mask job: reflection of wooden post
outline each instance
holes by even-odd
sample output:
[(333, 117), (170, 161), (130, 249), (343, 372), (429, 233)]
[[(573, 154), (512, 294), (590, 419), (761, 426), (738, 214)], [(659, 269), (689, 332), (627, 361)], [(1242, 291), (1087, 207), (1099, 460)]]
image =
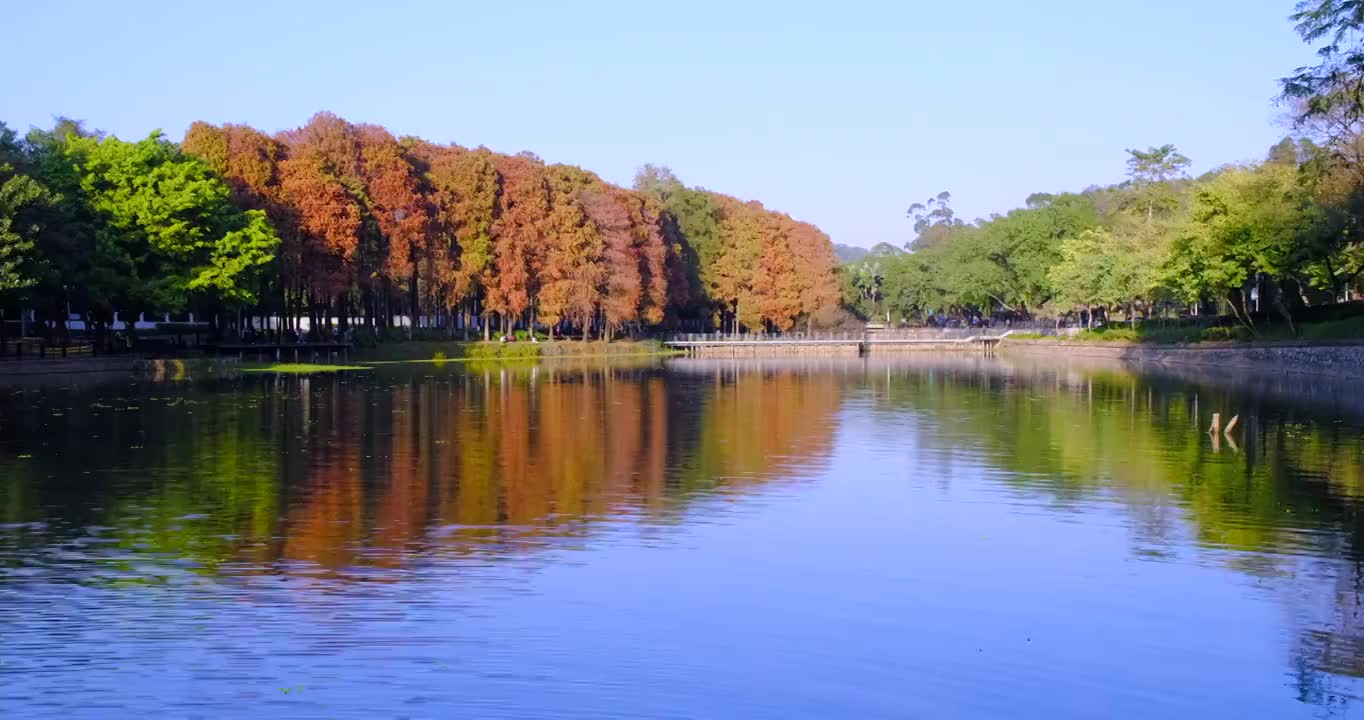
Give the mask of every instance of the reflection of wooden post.
[(1208, 432), (1216, 435), (1220, 429), (1220, 413), (1213, 413), (1212, 418), (1211, 425)]

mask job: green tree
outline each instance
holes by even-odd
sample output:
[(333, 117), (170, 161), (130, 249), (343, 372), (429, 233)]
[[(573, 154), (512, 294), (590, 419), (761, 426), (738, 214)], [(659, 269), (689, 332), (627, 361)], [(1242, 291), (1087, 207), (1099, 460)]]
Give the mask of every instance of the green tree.
[(957, 231), (952, 243), (938, 246), (937, 253), (941, 259), (938, 264), (945, 292), (944, 298), (948, 304), (964, 311), (988, 310), (996, 304), (1005, 309), (1012, 309), (1006, 297), (1008, 280), (1007, 273), (997, 260), (998, 238), (977, 227), (967, 227)]
[(848, 290), (845, 294), (845, 303), (856, 310), (861, 317), (866, 318), (875, 317), (881, 310), (880, 304), (884, 294), (883, 289), (884, 273), (882, 260), (868, 258), (856, 263), (843, 266)]
[(58, 117), (52, 130), (31, 130), (20, 145), (21, 155), (11, 155), (14, 166), (40, 183), (51, 193), (51, 202), (32, 208), (33, 214), (28, 223), (41, 229), (35, 236), (34, 265), (36, 285), (27, 292), (27, 304), (41, 315), (60, 320), (64, 329), (68, 303), (85, 310), (86, 319), (93, 322), (97, 329), (102, 329), (110, 318), (103, 312), (88, 312), (99, 304), (92, 302), (94, 289), (91, 277), (95, 262), (95, 232), (98, 221), (81, 189), (79, 174), (66, 155), (67, 143), (74, 138), (103, 136), (100, 132), (90, 130), (80, 121)]
[(24, 160), (15, 132), (0, 122), (0, 298), (15, 291), (33, 286), (37, 281), (36, 272), (35, 239), (41, 228), (41, 218), (36, 214), (51, 205), (54, 199), (49, 190), (34, 178), (17, 170), (15, 164)]
[(1097, 210), (1087, 197), (1068, 193), (1059, 195), (1037, 194), (1030, 196), (1027, 208), (1013, 210), (982, 225), (982, 232), (985, 237), (982, 250), (999, 269), (997, 293), (1006, 307), (1013, 305), (1026, 314), (1050, 301), (1056, 293), (1049, 278), (1049, 269), (1061, 261), (1061, 245), (1064, 240), (1099, 225), (1100, 220)]
[(946, 242), (954, 232), (965, 224), (950, 207), (951, 192), (943, 191), (921, 203), (914, 203), (907, 210), (907, 217), (915, 221), (913, 227), (916, 237), (909, 245), (917, 250), (933, 248)]
[(1249, 294), (1259, 272), (1279, 279), (1290, 276), (1300, 238), (1311, 229), (1312, 218), (1302, 210), (1302, 192), (1294, 169), (1278, 165), (1269, 165), (1256, 168), (1234, 168), (1224, 171), (1200, 186), (1194, 195), (1194, 206), (1189, 221), (1175, 239), (1165, 266), (1165, 279), (1190, 303), (1206, 295), (1225, 298), (1240, 321), (1254, 332), (1256, 328), (1249, 314)]
[(883, 261), (885, 265), (883, 284), (886, 305), (893, 311), (903, 317), (910, 318), (944, 309), (947, 301), (944, 287), (940, 253), (924, 251), (888, 257)]
[(1178, 152), (1172, 143), (1143, 150), (1127, 149), (1128, 157), (1127, 164), (1137, 203), (1145, 208), (1148, 221), (1153, 219), (1157, 209), (1170, 210), (1176, 205), (1170, 186), (1171, 181), (1181, 176), (1190, 163), (1189, 159)]
[(39, 231), (40, 227), (25, 221), (26, 211), (52, 203), (52, 196), (46, 188), (29, 176), (15, 173), (12, 165), (0, 163), (0, 294), (30, 287), (37, 283), (33, 268), (35, 243), (33, 238)]
[(1295, 28), (1304, 42), (1317, 46), (1317, 65), (1299, 67), (1280, 81), (1284, 99), (1294, 104), (1299, 125), (1326, 118), (1331, 121), (1327, 126), (1328, 141), (1348, 143), (1360, 134), (1360, 124), (1364, 117), (1364, 4), (1356, 0), (1301, 0), (1290, 17), (1296, 23)]
[(1266, 158), (1265, 164), (1297, 167), (1300, 161), (1298, 144), (1292, 137), (1285, 137), (1269, 149)]
[[(1297, 253), (1301, 266), (1301, 280), (1312, 288), (1325, 292), (1333, 299), (1345, 296), (1352, 285), (1357, 285), (1364, 270), (1364, 164), (1338, 153), (1325, 151), (1310, 141), (1302, 141), (1300, 151), (1304, 158), (1299, 175), (1306, 194), (1304, 204), (1314, 213), (1315, 219), (1310, 231), (1298, 240)], [(1296, 295), (1290, 290), (1290, 300)]]
[(1164, 285), (1165, 278), (1161, 271), (1162, 264), (1169, 253), (1175, 229), (1179, 227), (1178, 222), (1156, 220), (1149, 223), (1119, 223), (1112, 229), (1110, 241), (1105, 250), (1111, 259), (1110, 274), (1106, 282), (1107, 300), (1111, 306), (1124, 308), (1129, 323), (1135, 323), (1137, 304), (1143, 306), (1150, 317), (1156, 294)]
[(218, 303), (242, 304), (256, 301), (256, 277), (272, 260), (280, 240), (261, 210), (241, 211), (231, 204), (229, 187), (204, 164), (181, 154), (176, 146), (155, 133), (135, 144), (112, 138), (70, 137), (66, 143), (65, 154), (79, 176), (80, 189), (100, 222), (96, 235), (96, 272), (93, 278), (101, 294), (114, 308), (179, 310), (185, 307), (193, 294)]
[(1061, 261), (1050, 270), (1049, 279), (1062, 303), (1072, 306), (1083, 306), (1088, 312), (1089, 327), (1094, 327), (1094, 306), (1108, 304), (1114, 301), (1115, 290), (1111, 282), (1117, 263), (1117, 258), (1111, 250), (1113, 244), (1111, 234), (1104, 229), (1089, 229), (1067, 239), (1061, 244)]

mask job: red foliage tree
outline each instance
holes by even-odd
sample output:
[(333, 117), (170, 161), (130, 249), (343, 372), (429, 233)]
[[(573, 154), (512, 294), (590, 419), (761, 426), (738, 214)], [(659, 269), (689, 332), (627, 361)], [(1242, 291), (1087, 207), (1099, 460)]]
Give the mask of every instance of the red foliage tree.
[[(731, 330), (788, 330), (839, 303), (837, 264), (829, 238), (817, 228), (751, 202), (682, 186), (674, 177), (666, 188), (638, 193), (618, 188), (577, 167), (545, 164), (529, 152), (512, 156), (394, 136), (380, 126), (354, 125), (329, 113), (318, 113), (303, 126), (272, 137), (246, 126), (193, 124), (181, 146), (226, 178), (239, 205), (265, 210), (283, 238), (276, 284), (284, 317), (330, 311), (332, 301), (343, 319), (353, 313), (358, 299), (368, 316), (386, 322), (397, 308), (445, 320), (459, 307), (467, 332), (472, 314), (483, 315), (485, 335), (492, 315), (501, 316), (505, 327), (533, 325), (537, 318), (552, 328), (566, 323), (588, 334), (599, 328), (606, 337), (644, 325), (656, 326), (714, 309), (713, 324)], [(695, 246), (682, 228), (698, 235)]]
[(378, 229), (377, 266), (388, 284), (408, 284), (409, 310), (414, 326), (419, 314), (417, 267), (426, 253), (428, 235), (433, 230), (431, 205), (427, 196), (424, 179), (402, 145), (384, 129), (373, 125), (354, 126), (354, 133), (360, 147), (360, 173), (364, 184), (366, 208)]
[(536, 157), (524, 155), (498, 157), (496, 167), (502, 179), (497, 216), (492, 226), (492, 251), (493, 281), (487, 288), (486, 312), (500, 313), (505, 318), (516, 319), (529, 308), (536, 288), (538, 266), (544, 249), (542, 223), (550, 208), (544, 165)]
[(633, 232), (631, 213), (624, 197), (625, 191), (605, 186), (582, 192), (581, 202), (584, 213), (601, 239), (602, 246), (601, 257), (603, 282), (598, 290), (604, 330), (608, 338), (624, 326), (637, 320), (643, 295), (643, 284)]
[(338, 298), (343, 319), (349, 315), (349, 303), (342, 300), (355, 285), (368, 279), (362, 271), (362, 231), (366, 218), (362, 199), (363, 185), (359, 177), (359, 150), (348, 123), (328, 113), (318, 113), (302, 128), (281, 133), (277, 138), (287, 149), (287, 158), (278, 166), (282, 200), (293, 212), (297, 225), (299, 281), (300, 303), (313, 300), (312, 294)]
[[(651, 201), (638, 193), (629, 193), (625, 196), (631, 208), (636, 250), (641, 274), (644, 280), (644, 294), (639, 316), (643, 324), (656, 325), (663, 323), (670, 303), (669, 295), (671, 271), (669, 267), (669, 257), (670, 249), (664, 235), (660, 209)], [(684, 279), (680, 284), (685, 287)]]

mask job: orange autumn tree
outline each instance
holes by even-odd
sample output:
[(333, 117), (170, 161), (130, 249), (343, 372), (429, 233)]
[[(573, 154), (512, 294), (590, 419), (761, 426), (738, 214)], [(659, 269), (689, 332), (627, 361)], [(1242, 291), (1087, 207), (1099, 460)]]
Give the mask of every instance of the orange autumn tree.
[(631, 191), (577, 167), (546, 164), (531, 153), (512, 155), (397, 137), (381, 126), (351, 123), (330, 113), (318, 113), (302, 126), (273, 136), (245, 126), (193, 124), (182, 147), (228, 181), (236, 205), (264, 210), (284, 241), (260, 314), (281, 317), (288, 328), (342, 326), (358, 319), (375, 332), (398, 323), (432, 326), (446, 338), (478, 328), (486, 339), (495, 323), (505, 331), (528, 328), (607, 338), (658, 327), (717, 328), (755, 332), (808, 328), (838, 306), (840, 295), (832, 243), (819, 229), (753, 203), (682, 184), (665, 168), (647, 168)]
[(712, 297), (719, 303), (718, 324), (735, 332), (742, 330), (756, 331), (762, 329), (763, 318), (761, 305), (753, 283), (762, 261), (765, 238), (767, 231), (764, 208), (756, 203), (744, 203), (726, 196), (718, 196), (722, 219), (720, 226), (721, 247), (710, 275), (714, 282)]
[[(537, 269), (546, 248), (541, 226), (551, 211), (544, 164), (528, 152), (515, 156), (504, 156), (497, 159), (496, 166), (501, 179), (497, 216), (492, 226), (492, 283), (488, 286), (485, 314), (495, 313), (501, 316), (504, 328), (531, 307), (532, 294), (537, 288)], [(489, 323), (484, 323), (486, 340)]]
[(841, 297), (840, 281), (837, 273), (839, 264), (832, 242), (828, 236), (812, 224), (787, 219), (793, 226), (788, 235), (788, 243), (797, 261), (794, 280), (799, 298), (799, 312), (805, 320), (806, 330), (810, 331), (823, 313), (835, 320)]
[(462, 327), (467, 340), (471, 317), (477, 315), (489, 287), (495, 285), (493, 233), (501, 191), (501, 181), (494, 154), (484, 147), (470, 151), (455, 145), (439, 147), (420, 142), (414, 150), (425, 158), (429, 198), (432, 206), (434, 229), (428, 244), (428, 280), (446, 311), (460, 307)]
[(664, 234), (663, 220), (659, 206), (642, 194), (615, 188), (616, 196), (629, 212), (633, 254), (642, 280), (642, 293), (635, 319), (635, 323), (651, 326), (659, 325), (666, 320), (670, 287), (669, 250)]
[(425, 180), (403, 146), (384, 129), (373, 125), (361, 125), (353, 128), (360, 147), (359, 173), (363, 183), (367, 209), (374, 221), (378, 235), (376, 266), (384, 281), (386, 295), (390, 295), (393, 287), (407, 285), (407, 309), (412, 321), (408, 328), (414, 327), (420, 312), (418, 280), (418, 268), (427, 253), (427, 239), (432, 230), (432, 212)]
[(797, 260), (789, 244), (789, 223), (787, 218), (766, 212), (761, 218), (762, 236), (762, 246), (759, 263), (753, 277), (752, 288), (761, 322), (779, 331), (787, 331), (792, 327), (801, 311), (797, 273)]
[(668, 300), (667, 250), (657, 209), (638, 193), (603, 184), (582, 193), (582, 204), (587, 217), (602, 238), (603, 283), (600, 289), (601, 322), (607, 338), (627, 327), (643, 324), (656, 325), (664, 321)]
[(626, 203), (625, 191), (602, 186), (582, 193), (582, 207), (589, 222), (601, 240), (602, 283), (598, 290), (604, 334), (608, 339), (625, 325), (638, 319), (643, 293), (644, 280), (641, 271), (632, 224), (630, 209)]
[[(287, 149), (287, 156), (279, 168), (283, 201), (295, 215), (298, 229), (297, 261), (300, 267), (294, 307), (304, 306), (311, 320), (315, 318), (317, 306), (334, 298), (343, 325), (352, 312), (356, 290), (368, 291), (370, 279), (364, 271), (368, 265), (362, 241), (367, 220), (363, 200), (363, 185), (359, 177), (359, 149), (348, 123), (328, 113), (318, 113), (302, 128), (280, 133), (277, 138)], [(372, 304), (362, 300), (367, 318), (372, 318)]]
[(639, 310), (638, 320), (644, 324), (653, 326), (663, 323), (667, 315), (670, 288), (669, 249), (664, 237), (663, 222), (659, 208), (645, 197), (637, 193), (630, 192), (622, 195), (631, 213), (631, 224), (637, 259), (644, 282), (644, 292)]
[(226, 181), (232, 192), (234, 203), (240, 208), (264, 210), (281, 239), (281, 245), (277, 253), (271, 280), (272, 289), (261, 297), (262, 310), (283, 311), (283, 293), (294, 284), (299, 272), (296, 223), (294, 215), (283, 201), (279, 175), (279, 165), (285, 154), (283, 146), (268, 135), (247, 126), (230, 124), (219, 127), (196, 121), (189, 128), (181, 144), (182, 151), (206, 164)]
[(460, 252), (456, 234), (456, 227), (451, 210), (455, 202), (453, 192), (439, 181), (437, 167), (443, 172), (452, 157), (463, 150), (457, 146), (438, 146), (416, 138), (407, 137), (400, 140), (406, 157), (421, 178), (422, 199), (428, 212), (428, 223), (418, 245), (413, 248), (415, 276), (421, 293), (418, 304), (436, 326), (445, 327), (452, 323), (454, 309), (460, 305), (464, 295), (458, 286)]
[(219, 127), (196, 121), (190, 126), (181, 145), (183, 151), (198, 158), (224, 177), (234, 194), (234, 199), (243, 206), (271, 211), (271, 205), (279, 201), (278, 165), (284, 155), (284, 147), (268, 135), (247, 126), (230, 124)]
[(540, 312), (545, 324), (552, 327), (563, 320), (581, 329), (584, 337), (588, 337), (599, 307), (606, 272), (602, 262), (605, 245), (602, 233), (588, 218), (583, 205), (583, 195), (600, 187), (600, 180), (579, 168), (563, 165), (547, 167), (546, 175), (551, 207), (541, 223), (545, 245), (543, 263), (540, 267)]

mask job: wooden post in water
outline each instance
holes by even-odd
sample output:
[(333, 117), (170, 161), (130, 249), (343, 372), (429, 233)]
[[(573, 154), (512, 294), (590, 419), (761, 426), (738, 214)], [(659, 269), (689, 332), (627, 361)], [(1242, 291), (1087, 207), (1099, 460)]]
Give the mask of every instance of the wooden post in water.
[(1208, 432), (1215, 436), (1220, 431), (1220, 413), (1213, 413), (1210, 427)]
[(1239, 414), (1232, 417), (1227, 424), (1223, 432), (1229, 437), (1235, 427), (1239, 421)]

